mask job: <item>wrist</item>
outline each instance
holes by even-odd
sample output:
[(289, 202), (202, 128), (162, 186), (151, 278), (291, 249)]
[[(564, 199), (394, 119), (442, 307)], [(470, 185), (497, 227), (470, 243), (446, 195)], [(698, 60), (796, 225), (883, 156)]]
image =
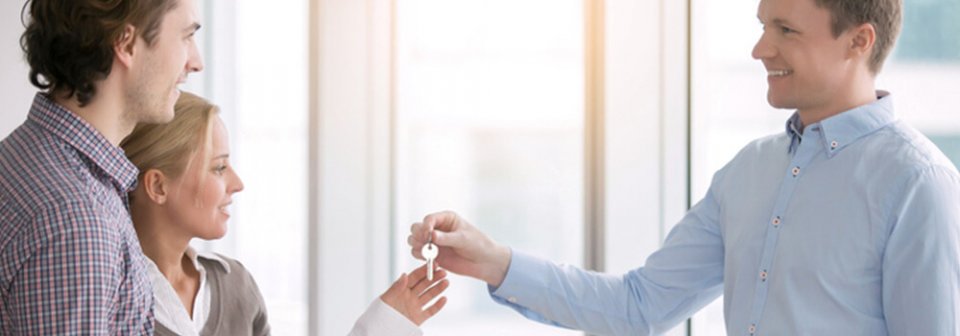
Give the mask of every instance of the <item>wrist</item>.
[(484, 281), (495, 288), (501, 285), (509, 269), (512, 255), (512, 252), (510, 248), (499, 244), (494, 250), (488, 269), (487, 273), (484, 278)]

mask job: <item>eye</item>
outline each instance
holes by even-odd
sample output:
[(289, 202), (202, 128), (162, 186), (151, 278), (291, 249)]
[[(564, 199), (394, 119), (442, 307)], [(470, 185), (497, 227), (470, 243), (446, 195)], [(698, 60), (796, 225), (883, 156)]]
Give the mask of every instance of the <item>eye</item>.
[(780, 26), (780, 29), (783, 34), (793, 33), (797, 31), (785, 26)]
[(223, 175), (224, 171), (228, 168), (226, 165), (221, 165), (218, 165), (213, 168), (214, 173), (218, 175)]

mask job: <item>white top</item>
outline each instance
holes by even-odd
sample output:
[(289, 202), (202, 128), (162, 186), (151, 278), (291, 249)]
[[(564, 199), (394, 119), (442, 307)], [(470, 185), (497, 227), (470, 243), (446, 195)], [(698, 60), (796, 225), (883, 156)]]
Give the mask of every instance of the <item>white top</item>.
[(185, 336), (198, 336), (203, 328), (209, 315), (211, 304), (211, 292), (210, 285), (206, 278), (206, 272), (203, 266), (197, 260), (198, 256), (219, 262), (229, 274), (231, 268), (224, 260), (212, 253), (197, 253), (193, 248), (188, 246), (186, 254), (200, 275), (200, 285), (193, 306), (193, 317), (189, 316), (177, 293), (152, 260), (148, 263), (148, 271), (153, 285), (154, 301), (154, 313), (156, 322), (162, 324), (175, 333)]
[(378, 296), (371, 304), (361, 317), (357, 321), (348, 336), (419, 336), (423, 335), (422, 330), (411, 321), (394, 309), (385, 303)]

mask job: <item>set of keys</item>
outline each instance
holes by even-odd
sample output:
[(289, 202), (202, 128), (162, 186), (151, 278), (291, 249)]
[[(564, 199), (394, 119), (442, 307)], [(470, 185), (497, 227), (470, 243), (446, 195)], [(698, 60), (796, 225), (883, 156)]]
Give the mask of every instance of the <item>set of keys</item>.
[(432, 238), (433, 234), (431, 233), (427, 243), (421, 248), (421, 253), (425, 260), (427, 264), (427, 277), (428, 281), (433, 281), (434, 265), (434, 261), (438, 255), (438, 249), (432, 242)]

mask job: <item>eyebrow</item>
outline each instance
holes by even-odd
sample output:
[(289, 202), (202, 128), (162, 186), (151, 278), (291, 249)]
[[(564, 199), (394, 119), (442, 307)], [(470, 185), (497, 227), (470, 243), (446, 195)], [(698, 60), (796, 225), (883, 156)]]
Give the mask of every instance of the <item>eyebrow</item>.
[(183, 31), (190, 32), (195, 32), (199, 30), (202, 26), (198, 23), (194, 22)]
[(783, 25), (789, 26), (793, 26), (790, 22), (784, 19), (776, 18), (772, 21), (772, 22), (777, 25), (778, 25), (785, 26)]
[(222, 154), (210, 159), (213, 160), (225, 159), (229, 158), (230, 155), (228, 154)]
[[(779, 25), (783, 25), (792, 26), (792, 25), (788, 20), (779, 18), (774, 18), (771, 22), (774, 24)], [(762, 18), (761, 19), (759, 15), (757, 17), (758, 21), (762, 24), (766, 24), (765, 23)]]

